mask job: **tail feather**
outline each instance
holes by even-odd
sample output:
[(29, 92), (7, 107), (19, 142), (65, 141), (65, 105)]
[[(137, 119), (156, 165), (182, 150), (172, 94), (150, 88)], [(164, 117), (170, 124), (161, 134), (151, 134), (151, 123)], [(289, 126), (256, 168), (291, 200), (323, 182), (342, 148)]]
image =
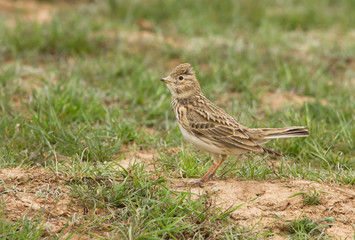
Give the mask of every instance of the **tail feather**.
[(277, 156), (282, 157), (283, 157), (283, 155), (272, 150), (268, 149), (264, 147), (263, 148), (264, 153)]
[[(302, 127), (296, 126), (296, 127), (274, 128), (260, 128), (248, 129), (250, 135), (257, 143), (262, 144), (266, 143), (267, 142), (271, 139), (283, 138), (298, 137), (305, 137), (309, 135), (309, 131), (304, 127)], [(267, 154), (278, 156), (282, 157), (283, 155), (272, 150), (262, 147), (263, 152)]]
[(304, 127), (288, 127), (284, 128), (265, 128), (259, 129), (262, 133), (264, 139), (272, 139), (281, 138), (300, 137), (305, 137), (309, 135), (309, 131)]

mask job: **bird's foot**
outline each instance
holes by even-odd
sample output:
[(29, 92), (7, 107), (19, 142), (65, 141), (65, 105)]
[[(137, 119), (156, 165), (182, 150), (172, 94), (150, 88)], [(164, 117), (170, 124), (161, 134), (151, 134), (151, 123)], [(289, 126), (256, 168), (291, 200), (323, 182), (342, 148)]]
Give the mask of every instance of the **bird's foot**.
[(206, 182), (202, 177), (201, 179), (190, 181), (189, 184), (191, 187), (198, 187), (196, 186), (202, 187), (202, 185), (205, 181)]
[[(204, 183), (207, 183), (213, 176), (213, 174), (212, 174), (210, 175), (209, 175), (206, 177), (201, 178), (201, 179), (190, 181), (189, 184), (190, 186), (195, 187), (197, 186), (202, 187)], [(217, 183), (213, 183), (209, 182), (208, 184), (213, 185)]]

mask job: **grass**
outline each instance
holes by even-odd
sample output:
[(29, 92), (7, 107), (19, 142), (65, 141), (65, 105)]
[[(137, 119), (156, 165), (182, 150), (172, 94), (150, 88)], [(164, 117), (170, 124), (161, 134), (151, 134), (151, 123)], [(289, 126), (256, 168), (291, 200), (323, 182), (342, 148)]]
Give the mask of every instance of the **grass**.
[[(330, 226), (332, 222), (334, 222), (333, 218), (322, 219), (318, 221), (314, 221), (314, 220), (308, 217), (303, 217), (298, 219), (290, 221), (290, 223), (288, 226), (288, 231), (293, 234), (290, 239), (329, 239), (329, 237), (324, 233), (324, 229)], [(326, 222), (322, 224), (321, 223), (321, 222)]]
[(314, 187), (313, 191), (301, 192), (295, 194), (290, 197), (294, 197), (299, 195), (302, 195), (302, 200), (305, 205), (319, 205), (320, 203), (321, 195)]
[(39, 239), (44, 234), (43, 227), (40, 216), (38, 219), (29, 219), (26, 217), (15, 222), (11, 222), (6, 220), (3, 214), (4, 209), (2, 208), (0, 212), (0, 238), (3, 239), (32, 239), (30, 240)]
[[(201, 196), (195, 195), (190, 192), (177, 192), (169, 190), (166, 185), (165, 180), (163, 176), (154, 177), (145, 170), (144, 165), (140, 164), (135, 164), (130, 171), (120, 167), (115, 170), (106, 166), (98, 166), (90, 169), (96, 173), (94, 175), (90, 170), (85, 173), (80, 172), (80, 168), (76, 173), (77, 179), (73, 179), (70, 183), (74, 196), (79, 199), (87, 210), (95, 209), (96, 213), (92, 216), (97, 222), (94, 228), (99, 228), (109, 223), (108, 236), (113, 239), (120, 237), (126, 239), (160, 239), (171, 238), (175, 239), (190, 238), (211, 238), (216, 231), (226, 231), (229, 226), (226, 224), (230, 219), (229, 214), (242, 207), (245, 203), (239, 205), (235, 208), (223, 211), (213, 206), (209, 196), (203, 195)], [(110, 214), (101, 219), (99, 212), (105, 209), (111, 209)], [(234, 228), (232, 233), (226, 233), (226, 236), (236, 233), (238, 229)], [(87, 170), (87, 166), (82, 167)]]
[[(228, 224), (229, 216), (207, 207), (206, 198), (196, 200), (188, 193), (179, 193), (169, 190), (165, 179), (170, 177), (199, 178), (211, 165), (210, 155), (197, 151), (183, 142), (170, 105), (170, 94), (159, 78), (167, 74), (176, 63), (189, 62), (194, 66), (205, 94), (248, 127), (278, 127), (292, 125), (303, 125), (310, 128), (311, 136), (306, 139), (281, 140), (268, 143), (269, 147), (285, 154), (286, 158), (278, 160), (280, 164), (274, 168), (264, 156), (246, 155), (238, 159), (230, 157), (218, 172), (219, 176), (249, 180), (297, 178), (341, 184), (355, 184), (355, 179), (354, 66), (355, 49), (352, 36), (355, 22), (353, 1), (347, 0), (335, 4), (330, 1), (229, 1), (222, 4), (217, 0), (205, 5), (202, 1), (155, 0), (146, 2), (134, 1), (107, 0), (89, 2), (83, 1), (77, 9), (60, 8), (49, 22), (37, 23), (21, 19), (21, 11), (12, 25), (7, 23), (11, 15), (0, 18), (0, 168), (43, 166), (75, 179), (68, 183), (74, 195), (88, 210), (103, 209), (111, 212), (98, 221), (93, 220), (84, 232), (92, 236), (102, 224), (108, 226), (105, 230), (111, 238), (122, 237), (127, 239), (182, 238), (213, 238), (215, 233), (222, 230), (226, 234), (221, 239), (260, 237), (256, 231)], [(156, 149), (161, 157), (156, 162), (159, 172), (145, 174), (143, 166), (136, 165), (131, 172), (116, 166), (127, 151), (135, 148)], [(299, 105), (286, 106), (273, 111), (262, 101), (264, 95), (271, 92), (288, 92), (314, 99)], [(10, 234), (12, 228), (3, 220), (2, 225), (5, 234)], [(26, 227), (19, 232), (31, 230), (38, 239), (42, 232)], [(151, 25), (147, 28), (138, 23), (143, 19)], [(181, 146), (175, 153), (168, 151)], [(22, 221), (22, 226), (33, 226)]]

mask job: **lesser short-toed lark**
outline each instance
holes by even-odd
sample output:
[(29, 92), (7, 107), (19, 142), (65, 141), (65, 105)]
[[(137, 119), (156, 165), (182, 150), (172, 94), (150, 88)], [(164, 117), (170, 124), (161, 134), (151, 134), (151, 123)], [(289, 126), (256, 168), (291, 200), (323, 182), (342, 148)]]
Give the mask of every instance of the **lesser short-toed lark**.
[[(182, 133), (185, 138), (201, 150), (211, 153), (213, 157), (214, 164), (202, 178), (200, 182), (209, 180), (214, 174), (229, 154), (238, 155), (247, 152), (254, 152), (281, 156), (283, 155), (261, 146), (271, 139), (277, 138), (300, 137), (304, 137), (309, 135), (308, 130), (303, 127), (267, 128), (248, 128), (242, 125), (220, 108), (207, 99), (203, 94), (200, 86), (193, 69), (189, 63), (185, 63), (179, 65), (173, 69), (169, 76), (161, 79), (168, 87), (172, 95), (172, 99), (171, 103), (179, 126)], [(218, 156), (221, 155), (221, 160)]]

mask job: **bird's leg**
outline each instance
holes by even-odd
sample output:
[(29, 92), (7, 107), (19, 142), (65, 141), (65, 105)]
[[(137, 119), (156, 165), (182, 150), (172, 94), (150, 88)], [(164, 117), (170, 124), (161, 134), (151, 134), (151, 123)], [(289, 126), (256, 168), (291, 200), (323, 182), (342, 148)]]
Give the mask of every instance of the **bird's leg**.
[(222, 162), (219, 158), (219, 155), (217, 154), (213, 154), (213, 159), (214, 163), (213, 165), (203, 177), (202, 177), (200, 181), (203, 182), (207, 181), (211, 178), (212, 178), (214, 174), (218, 168), (224, 160), (223, 161), (223, 156), (222, 158)]
[(213, 175), (213, 172), (214, 174), (216, 168), (219, 164), (219, 156), (218, 154), (214, 154), (212, 155), (214, 163), (212, 166), (202, 178), (198, 180), (195, 180), (191, 182), (190, 183), (191, 186), (198, 185), (199, 185), (204, 182), (208, 181)]
[(192, 186), (197, 185), (198, 185), (209, 180), (213, 175), (211, 175), (211, 171), (212, 173), (214, 169), (214, 167), (215, 169), (218, 164), (213, 164), (213, 165), (204, 176), (200, 179), (192, 181), (190, 183)]
[(215, 173), (217, 170), (226, 159), (227, 155), (222, 155), (224, 154), (220, 155), (223, 157), (221, 159), (214, 169), (210, 174), (208, 177), (208, 179), (212, 178)]
[(220, 159), (218, 154), (213, 154), (213, 158), (214, 164), (212, 166), (202, 178), (196, 181), (191, 182), (189, 183), (193, 183), (190, 185), (195, 185), (200, 184), (204, 182), (206, 182), (211, 179), (217, 170), (220, 166), (226, 159), (227, 155), (222, 155), (222, 159)]

